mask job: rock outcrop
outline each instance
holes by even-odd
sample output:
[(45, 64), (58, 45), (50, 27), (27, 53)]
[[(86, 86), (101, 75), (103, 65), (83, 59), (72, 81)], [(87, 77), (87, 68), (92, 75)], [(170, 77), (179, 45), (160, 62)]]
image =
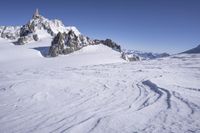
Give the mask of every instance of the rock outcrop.
[(107, 40), (94, 40), (94, 43), (97, 44), (103, 44), (119, 52), (121, 52), (121, 46), (114, 42), (110, 39), (105, 39)]
[(129, 55), (131, 54), (127, 54), (124, 52), (122, 52), (122, 57), (121, 55), (122, 59), (123, 59), (129, 62), (135, 61), (139, 61), (140, 60), (139, 56), (133, 55), (134, 54)]
[(49, 54), (51, 57), (55, 57), (58, 56), (58, 55), (63, 53), (64, 49), (65, 42), (64, 37), (64, 35), (63, 34), (59, 32), (55, 38), (53, 40), (51, 44), (51, 46), (49, 50)]
[(77, 36), (73, 30), (72, 30), (67, 33), (64, 32), (64, 33), (59, 32), (55, 37), (52, 42), (51, 45), (50, 49), (49, 50), (49, 56), (54, 57), (58, 56), (60, 54), (68, 54), (78, 50), (87, 45), (90, 45), (94, 42), (87, 37), (82, 36), (84, 35), (79, 35)]

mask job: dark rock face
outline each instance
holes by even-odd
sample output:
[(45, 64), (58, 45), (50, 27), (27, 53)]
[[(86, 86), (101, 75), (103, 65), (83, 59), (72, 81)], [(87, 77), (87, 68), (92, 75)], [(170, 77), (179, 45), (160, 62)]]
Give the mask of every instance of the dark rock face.
[(200, 45), (198, 45), (198, 46), (192, 49), (188, 50), (182, 53), (193, 54), (200, 53)]
[(119, 52), (121, 52), (121, 46), (117, 44), (110, 39), (105, 39), (107, 40), (94, 40), (95, 44), (100, 44), (100, 43), (105, 45)]
[(37, 34), (34, 34), (33, 37), (34, 40), (37, 41), (39, 40), (39, 38)]
[[(84, 44), (83, 40), (80, 39), (80, 37), (75, 35), (74, 30), (73, 32), (72, 30), (67, 33), (63, 33), (59, 32), (53, 40), (51, 44), (51, 46), (49, 50), (49, 56), (54, 57), (58, 56), (60, 54), (67, 54), (71, 53), (80, 49), (84, 46)], [(83, 37), (82, 35), (81, 37)]]
[(39, 11), (37, 8), (32, 18), (38, 18), (40, 16)]
[(33, 33), (33, 29), (32, 31), (30, 27), (28, 26), (30, 25), (23, 25), (23, 26), (20, 30), (20, 37), (27, 36), (29, 34)]
[(94, 45), (103, 44), (119, 52), (121, 52), (121, 48), (120, 45), (118, 45), (110, 39), (102, 40), (92, 40), (88, 37), (86, 37), (82, 35), (77, 36), (74, 32), (75, 31), (71, 30), (67, 33), (62, 33), (60, 32), (56, 35), (51, 44), (51, 46), (49, 50), (49, 56), (54, 57), (58, 56), (60, 54), (68, 54), (81, 49), (83, 47), (87, 45)]
[(55, 38), (53, 40), (51, 44), (51, 46), (49, 50), (49, 54), (51, 57), (55, 57), (58, 56), (58, 55), (63, 53), (64, 47), (65, 41), (64, 43), (64, 38), (63, 34), (59, 32)]
[(17, 45), (23, 45), (27, 43), (32, 41), (33, 39), (33, 37), (31, 36), (24, 36), (20, 37), (17, 41), (17, 42), (14, 43)]
[(70, 30), (68, 34), (65, 34), (66, 46), (72, 48), (73, 49), (77, 49), (79, 44), (78, 36), (76, 36), (74, 32), (71, 30), (71, 32)]

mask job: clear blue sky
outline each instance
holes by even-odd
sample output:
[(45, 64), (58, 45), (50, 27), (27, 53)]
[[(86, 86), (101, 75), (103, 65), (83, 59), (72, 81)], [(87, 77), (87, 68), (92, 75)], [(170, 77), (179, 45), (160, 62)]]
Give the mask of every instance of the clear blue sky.
[(200, 43), (200, 0), (69, 0), (71, 1), (65, 0), (2, 0), (0, 3), (1, 6), (0, 11), (0, 25), (21, 25), (26, 23), (32, 16), (35, 9), (38, 8), (43, 16), (52, 19), (61, 19), (65, 25), (74, 25), (84, 34), (90, 36), (88, 37), (103, 39), (110, 38), (120, 44), (125, 48), (142, 50), (147, 51), (162, 52), (177, 53), (196, 46)]

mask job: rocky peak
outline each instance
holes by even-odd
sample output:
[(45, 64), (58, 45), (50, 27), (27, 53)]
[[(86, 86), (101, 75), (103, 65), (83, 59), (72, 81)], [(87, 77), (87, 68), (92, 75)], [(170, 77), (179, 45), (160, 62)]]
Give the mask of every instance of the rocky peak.
[(35, 13), (34, 13), (32, 18), (35, 19), (39, 17), (40, 17), (39, 11), (40, 10), (36, 9)]
[(72, 30), (70, 30), (67, 35), (68, 38), (70, 39), (74, 38), (78, 38), (74, 31)]

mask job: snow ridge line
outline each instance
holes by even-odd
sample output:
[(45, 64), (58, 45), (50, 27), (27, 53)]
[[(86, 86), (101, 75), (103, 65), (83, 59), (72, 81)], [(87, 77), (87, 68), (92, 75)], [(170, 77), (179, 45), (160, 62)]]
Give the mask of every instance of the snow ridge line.
[(158, 87), (157, 85), (153, 83), (149, 80), (145, 80), (147, 81), (144, 81), (141, 83), (147, 86), (153, 91), (158, 94), (159, 94), (158, 100), (161, 96), (162, 98), (162, 96), (165, 92), (166, 95), (167, 109), (170, 109), (171, 107), (171, 102), (170, 98), (171, 100), (171, 95), (169, 91), (166, 89)]
[(94, 132), (94, 130), (99, 124), (102, 119), (103, 118), (99, 118), (96, 122), (94, 126), (90, 129), (88, 133), (91, 133), (93, 130)]
[(195, 104), (190, 102), (182, 97), (181, 97), (180, 93), (173, 91), (172, 93), (174, 97), (175, 97), (182, 102), (186, 104), (191, 111), (191, 114), (194, 114), (195, 110), (195, 108), (199, 110), (200, 108), (199, 106)]
[(87, 121), (93, 118), (95, 116), (93, 115), (79, 122), (74, 124), (67, 128), (61, 131), (60, 133), (63, 133), (72, 128), (81, 124), (82, 124)]

